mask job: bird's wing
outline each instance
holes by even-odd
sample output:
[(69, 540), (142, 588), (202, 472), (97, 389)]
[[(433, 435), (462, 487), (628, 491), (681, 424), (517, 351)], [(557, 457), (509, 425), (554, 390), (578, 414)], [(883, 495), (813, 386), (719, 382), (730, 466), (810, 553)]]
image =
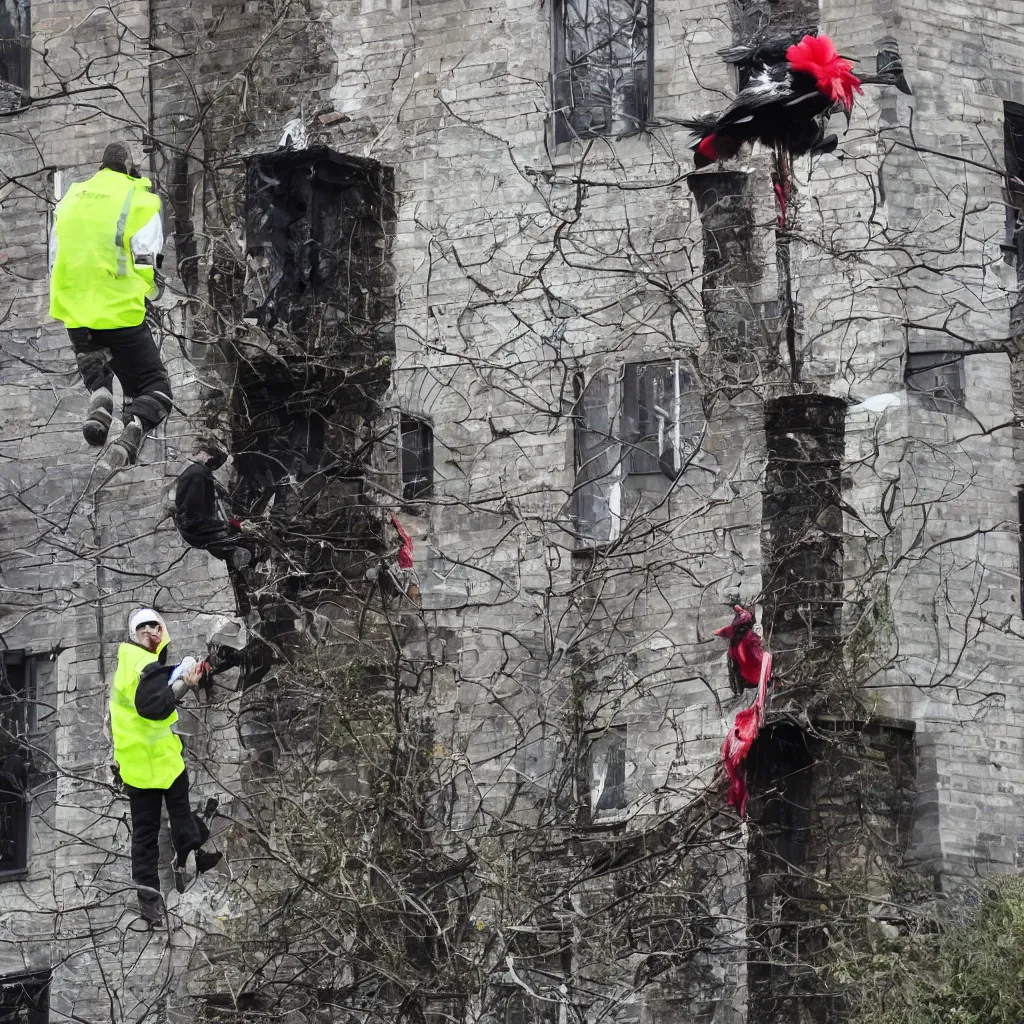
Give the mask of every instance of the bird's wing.
[(718, 125), (737, 124), (746, 120), (759, 110), (772, 104), (784, 104), (793, 100), (795, 95), (791, 76), (787, 73), (772, 73), (772, 69), (767, 69), (761, 74), (754, 77), (750, 82), (738, 95), (731, 105), (720, 116)]

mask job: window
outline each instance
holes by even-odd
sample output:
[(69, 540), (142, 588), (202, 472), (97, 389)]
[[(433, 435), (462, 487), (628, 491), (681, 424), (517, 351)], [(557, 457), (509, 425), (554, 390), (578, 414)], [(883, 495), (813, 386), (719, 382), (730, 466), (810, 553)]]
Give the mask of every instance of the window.
[(626, 441), (630, 444), (629, 473), (634, 474), (662, 473), (673, 480), (699, 447), (704, 419), (700, 393), (692, 376), (687, 371), (679, 359), (661, 362), (627, 364), (624, 381), (623, 410), (623, 427)]
[(0, 978), (0, 1024), (46, 1024), (49, 1019), (49, 994), (50, 972), (43, 972), (27, 975)]
[(664, 494), (667, 480), (674, 481), (700, 447), (705, 423), (701, 393), (694, 375), (683, 360), (665, 360), (656, 362), (627, 364), (620, 379), (610, 371), (596, 371), (588, 382), (578, 377), (573, 417), (575, 482), (572, 497), (572, 513), (580, 546), (608, 543), (618, 538), (625, 510), (640, 501), (640, 490)]
[(905, 378), (907, 388), (910, 392), (921, 396), (923, 407), (938, 411), (951, 411), (955, 406), (964, 406), (963, 354), (950, 352), (912, 353), (908, 354)]
[(52, 691), (55, 679), (53, 662), (45, 656), (31, 656), (23, 652), (7, 651), (0, 665), (0, 879), (23, 877), (28, 865), (30, 816), (32, 807), (30, 788), (43, 775), (51, 774), (52, 752), (48, 748), (55, 721), (54, 697), (50, 695), (50, 704), (44, 703), (44, 697)]
[(553, 30), (553, 57), (552, 96), (555, 113), (554, 140), (560, 144), (579, 137), (618, 136), (638, 132), (650, 118), (653, 62), (653, 0), (555, 0), (552, 4)]
[(402, 492), (403, 500), (409, 502), (431, 497), (433, 488), (433, 434), (430, 424), (421, 419), (410, 417), (401, 417)]
[(1024, 246), (1024, 233), (1021, 229), (1024, 225), (1024, 105), (1006, 101), (1004, 105), (1004, 159), (1006, 174), (1006, 234), (1005, 243), (1002, 247), (1006, 262), (1022, 267), (1024, 262), (1021, 257)]
[(1018, 525), (1019, 547), (1019, 566), (1020, 590), (1020, 614), (1024, 615), (1024, 486), (1018, 489)]
[(30, 89), (30, 29), (28, 0), (0, 0), (0, 110), (16, 109), (24, 105)]
[(574, 411), (574, 457), (575, 481), (572, 499), (572, 514), (580, 540), (598, 543), (611, 542), (618, 537), (621, 493), (619, 474), (619, 444), (614, 435), (613, 421), (618, 405), (618, 384), (607, 371), (597, 371), (588, 383), (580, 376), (576, 382), (576, 401)]
[(587, 754), (590, 809), (593, 816), (598, 817), (604, 812), (620, 810), (627, 806), (625, 786), (626, 748), (627, 731), (625, 726), (614, 726), (591, 736)]

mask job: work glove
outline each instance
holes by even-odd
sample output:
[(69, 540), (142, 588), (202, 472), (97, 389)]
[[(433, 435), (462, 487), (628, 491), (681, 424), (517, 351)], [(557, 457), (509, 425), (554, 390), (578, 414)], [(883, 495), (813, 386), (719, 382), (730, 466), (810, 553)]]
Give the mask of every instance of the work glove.
[(231, 527), (237, 530), (244, 530), (244, 522), (235, 517), (229, 517), (228, 522)]
[(121, 794), (124, 790), (124, 783), (119, 770), (119, 765), (115, 762), (110, 765), (112, 775), (113, 787), (116, 793)]
[(251, 534), (259, 532), (259, 523), (253, 520), (246, 520), (241, 522), (240, 529), (242, 532)]

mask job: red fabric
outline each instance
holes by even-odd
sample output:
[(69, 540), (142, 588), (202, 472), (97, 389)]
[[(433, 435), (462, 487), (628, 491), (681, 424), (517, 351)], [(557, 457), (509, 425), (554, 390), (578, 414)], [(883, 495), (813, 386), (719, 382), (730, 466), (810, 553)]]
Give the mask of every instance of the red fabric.
[(391, 520), (399, 535), (402, 541), (402, 545), (398, 554), (398, 564), (400, 569), (407, 570), (412, 570), (414, 565), (413, 558), (413, 543), (411, 537), (404, 529), (399, 522), (396, 516), (392, 515)]
[(854, 91), (863, 95), (860, 81), (852, 72), (852, 63), (840, 57), (831, 39), (824, 35), (815, 36), (805, 35), (799, 43), (788, 48), (786, 59), (794, 71), (801, 72), (813, 77), (819, 91), (833, 101), (842, 103), (847, 112), (852, 109)]
[(730, 643), (728, 654), (729, 658), (736, 667), (743, 682), (749, 686), (757, 686), (760, 679), (762, 662), (765, 655), (760, 637), (752, 629), (754, 618), (752, 614), (739, 605), (734, 605), (735, 617), (729, 625), (713, 631), (715, 635), (728, 639)]
[(231, 526), (236, 529), (241, 529), (242, 525), (242, 521), (235, 517), (231, 517), (227, 520)]
[(743, 762), (759, 732), (764, 720), (768, 683), (771, 676), (772, 656), (763, 650), (761, 639), (753, 630), (753, 614), (736, 604), (734, 621), (727, 626), (714, 631), (717, 635), (730, 640), (729, 658), (736, 666), (743, 681), (749, 685), (757, 685), (757, 694), (751, 706), (738, 712), (722, 747), (722, 762), (730, 781), (728, 803), (737, 808), (740, 818), (744, 817), (748, 794)]

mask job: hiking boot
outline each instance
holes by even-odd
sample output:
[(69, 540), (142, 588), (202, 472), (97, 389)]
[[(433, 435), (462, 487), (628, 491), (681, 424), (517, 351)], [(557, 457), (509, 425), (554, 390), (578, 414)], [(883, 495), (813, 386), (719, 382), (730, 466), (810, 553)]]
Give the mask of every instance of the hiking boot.
[(224, 855), (220, 852), (209, 852), (198, 849), (195, 853), (196, 868), (198, 873), (204, 873), (214, 868), (222, 859)]
[(107, 461), (112, 470), (116, 471), (127, 465), (132, 466), (137, 463), (145, 437), (148, 432), (138, 417), (132, 417), (130, 421), (125, 425), (121, 433), (111, 445), (107, 455)]
[(106, 443), (112, 419), (113, 405), (113, 397), (111, 391), (106, 388), (100, 388), (91, 393), (88, 409), (82, 424), (82, 434), (87, 443), (93, 447), (100, 447)]
[(140, 894), (138, 898), (140, 914), (143, 919), (153, 928), (161, 928), (165, 926), (165, 919), (163, 911), (161, 907), (161, 900), (156, 897), (144, 896)]

